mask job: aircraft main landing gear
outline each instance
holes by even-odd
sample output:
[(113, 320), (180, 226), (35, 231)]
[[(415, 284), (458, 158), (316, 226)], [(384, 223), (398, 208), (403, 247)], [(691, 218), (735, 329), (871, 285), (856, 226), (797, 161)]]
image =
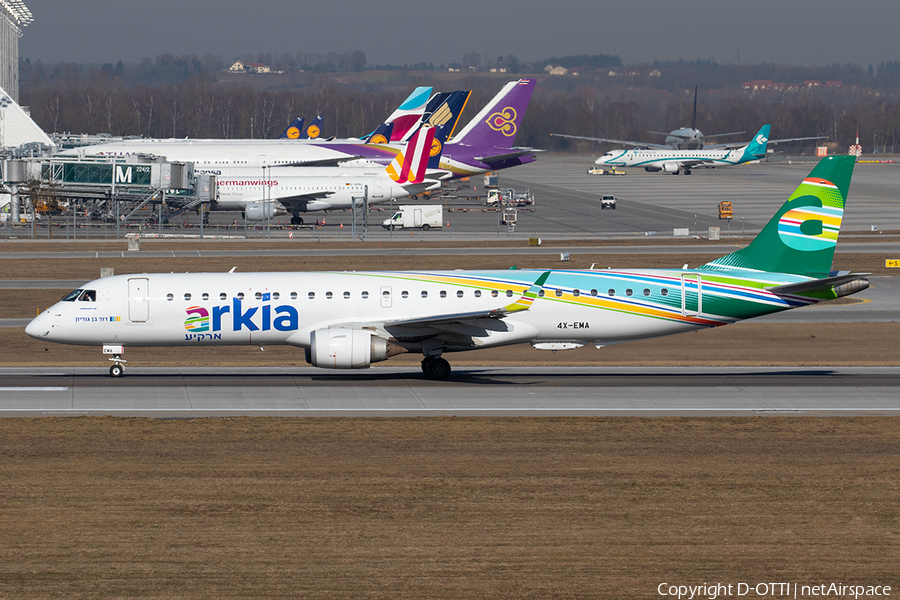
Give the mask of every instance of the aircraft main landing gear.
[(302, 218), (297, 216), (293, 216), (291, 219), (291, 224), (294, 225), (303, 225), (303, 220)]
[(451, 373), (451, 367), (448, 361), (439, 356), (426, 356), (422, 361), (421, 365), (423, 373), (430, 379), (442, 381), (448, 379)]

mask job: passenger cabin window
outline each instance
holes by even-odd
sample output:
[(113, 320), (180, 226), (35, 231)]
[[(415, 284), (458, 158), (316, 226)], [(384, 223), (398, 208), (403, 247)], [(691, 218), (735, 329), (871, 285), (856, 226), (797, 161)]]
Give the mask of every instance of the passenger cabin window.
[(650, 296), (651, 293), (649, 289), (645, 288), (643, 291), (644, 296)]
[(296, 300), (298, 297), (298, 296), (297, 292), (291, 292), (290, 297), (292, 300)]
[(591, 292), (591, 296), (594, 297), (598, 296), (598, 290), (596, 289), (592, 289)]
[(83, 291), (82, 289), (76, 289), (65, 296), (60, 300), (66, 302), (72, 302), (76, 301)]
[(447, 293), (445, 290), (441, 290), (440, 292), (440, 296), (441, 298), (445, 298), (447, 297)]
[(661, 291), (661, 295), (664, 297), (668, 296), (669, 291), (665, 288), (664, 287)]
[(626, 290), (626, 296), (627, 296), (631, 297), (633, 294), (633, 290), (629, 288), (627, 289)]
[(278, 292), (273, 292), (272, 295), (272, 299), (275, 300), (279, 300), (280, 296), (280, 293)]
[(343, 294), (343, 298), (346, 299), (350, 299), (351, 295), (349, 291), (345, 291)]
[(545, 295), (545, 291), (544, 289), (540, 289), (538, 293), (538, 297), (539, 297), (543, 298)]
[(369, 295), (368, 291), (363, 291), (361, 294), (362, 299), (368, 299)]
[(168, 293), (166, 297), (167, 301), (172, 301), (174, 300), (174, 296), (172, 293)]
[(185, 293), (184, 296), (184, 300), (186, 301), (190, 301), (192, 296), (191, 295), (190, 293)]
[(239, 292), (237, 295), (237, 297), (239, 300), (243, 300), (245, 296), (243, 292)]
[(610, 297), (614, 297), (616, 295), (614, 289), (610, 289), (608, 290), (608, 294)]
[(209, 294), (207, 293), (203, 293), (202, 296), (202, 300), (206, 301), (207, 300), (209, 299)]
[(494, 298), (498, 297), (499, 293), (498, 290), (492, 290), (491, 294)]
[(409, 292), (405, 290), (401, 292), (401, 297), (405, 299), (406, 298), (408, 298), (409, 294)]
[(256, 300), (261, 300), (262, 298), (262, 293), (260, 292), (256, 292), (255, 296)]
[(458, 290), (457, 293), (457, 297), (459, 298), (463, 298), (464, 294), (465, 293), (461, 290)]
[(333, 294), (331, 291), (327, 291), (325, 295), (326, 299), (330, 299), (329, 300), (333, 298)]
[(480, 298), (482, 294), (481, 290), (476, 290), (474, 291), (474, 295), (476, 298)]
[(424, 289), (421, 293), (421, 297), (423, 298), (427, 298), (428, 296), (428, 292), (425, 290)]
[(576, 289), (573, 290), (573, 295), (576, 297), (580, 296), (580, 290)]
[(311, 300), (315, 299), (315, 292), (312, 292), (312, 291), (308, 293), (308, 298)]
[(560, 289), (556, 289), (555, 292), (556, 297), (562, 297), (563, 293), (564, 292)]
[(227, 299), (227, 295), (225, 292), (221, 292), (219, 295), (220, 300), (225, 300)]
[(513, 295), (513, 291), (511, 290), (506, 290), (506, 296), (508, 297), (512, 297)]

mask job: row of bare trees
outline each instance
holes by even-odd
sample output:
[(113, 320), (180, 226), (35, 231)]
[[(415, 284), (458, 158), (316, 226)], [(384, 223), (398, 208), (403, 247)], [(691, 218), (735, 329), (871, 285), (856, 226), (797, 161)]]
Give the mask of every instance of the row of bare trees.
[[(324, 116), (324, 134), (342, 136), (365, 135), (392, 112), (415, 85), (433, 84), (437, 90), (449, 87), (439, 79), (409, 78), (408, 86), (368, 90), (339, 85), (328, 75), (317, 75), (311, 86), (302, 90), (256, 91), (247, 85), (222, 85), (201, 74), (181, 84), (162, 87), (124, 86), (118, 79), (99, 75), (74, 85), (63, 83), (31, 87), (22, 93), (22, 103), (30, 105), (33, 118), (47, 131), (161, 137), (222, 138), (276, 138), (295, 116)], [(900, 144), (900, 102), (891, 96), (873, 94), (847, 87), (834, 90), (813, 90), (791, 95), (750, 95), (741, 90), (709, 98), (698, 107), (698, 127), (708, 134), (745, 130), (745, 140), (767, 122), (772, 124), (772, 138), (800, 137), (826, 135), (841, 150), (853, 143), (858, 126), (867, 153), (873, 144), (889, 151)], [(623, 86), (600, 88), (552, 77), (539, 83), (515, 143), (548, 149), (600, 150), (550, 136), (550, 132), (652, 141), (649, 130), (664, 131), (691, 124), (692, 94)], [(491, 98), (499, 87), (497, 79), (473, 76), (452, 86), (474, 90), (463, 123)]]

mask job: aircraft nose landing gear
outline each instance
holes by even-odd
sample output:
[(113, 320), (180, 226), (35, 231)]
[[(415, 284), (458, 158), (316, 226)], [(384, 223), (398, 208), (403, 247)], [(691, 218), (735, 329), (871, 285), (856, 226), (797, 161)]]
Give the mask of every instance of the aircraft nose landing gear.
[(103, 345), (103, 353), (108, 355), (110, 354), (115, 355), (108, 359), (114, 363), (110, 368), (109, 371), (110, 376), (118, 378), (124, 376), (124, 365), (127, 361), (120, 356), (124, 353), (124, 346), (120, 345)]
[(451, 367), (448, 361), (439, 356), (426, 356), (421, 363), (422, 370), (426, 377), (430, 379), (442, 381), (448, 379), (451, 373)]

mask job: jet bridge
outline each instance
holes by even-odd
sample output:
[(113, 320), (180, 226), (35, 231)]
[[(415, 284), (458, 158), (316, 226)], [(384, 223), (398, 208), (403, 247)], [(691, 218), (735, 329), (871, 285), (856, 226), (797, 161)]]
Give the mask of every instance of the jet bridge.
[(5, 160), (3, 164), (3, 180), (11, 195), (10, 216), (13, 222), (19, 222), (19, 195), (24, 196), (29, 204), (39, 197), (52, 197), (63, 204), (75, 205), (96, 217), (109, 219), (114, 215), (133, 215), (137, 208), (150, 204), (164, 204), (167, 209), (182, 210), (186, 207), (214, 201), (217, 193), (215, 176), (205, 175), (194, 176), (192, 163), (168, 162), (161, 158), (136, 155), (127, 157), (56, 158), (48, 157)]

